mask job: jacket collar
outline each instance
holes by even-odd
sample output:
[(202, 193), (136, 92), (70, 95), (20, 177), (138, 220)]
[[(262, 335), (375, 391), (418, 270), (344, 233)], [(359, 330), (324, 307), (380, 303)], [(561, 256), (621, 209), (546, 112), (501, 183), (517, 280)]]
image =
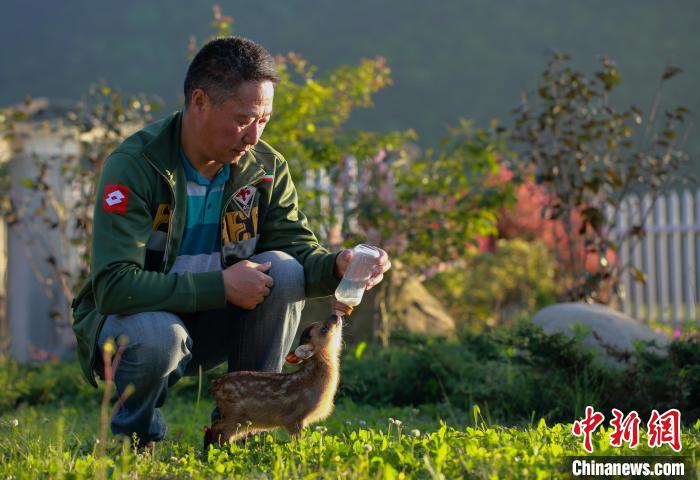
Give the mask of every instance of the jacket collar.
[[(144, 154), (147, 158), (173, 186), (181, 181), (180, 175), (184, 180), (184, 171), (182, 167), (179, 153), (180, 147), (180, 137), (183, 112), (179, 111), (151, 126), (155, 129), (160, 129), (154, 132), (154, 138), (144, 148)], [(235, 176), (239, 181), (244, 179), (249, 181), (265, 174), (265, 165), (250, 151), (232, 166), (230, 184)]]
[(144, 155), (160, 172), (171, 184), (175, 184), (176, 174), (180, 166), (180, 155), (179, 157), (181, 123), (182, 113), (178, 111), (163, 120), (152, 125), (153, 129), (158, 129), (154, 133), (154, 137), (144, 148)]

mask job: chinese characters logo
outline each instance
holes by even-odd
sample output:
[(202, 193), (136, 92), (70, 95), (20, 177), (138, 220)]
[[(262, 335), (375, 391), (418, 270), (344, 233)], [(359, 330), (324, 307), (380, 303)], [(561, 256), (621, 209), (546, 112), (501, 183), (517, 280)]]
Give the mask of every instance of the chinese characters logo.
[[(653, 409), (647, 425), (648, 446), (653, 448), (668, 444), (676, 453), (682, 449), (681, 434), (680, 411), (676, 409), (671, 409), (662, 414)], [(637, 412), (633, 411), (625, 416), (620, 410), (612, 408), (613, 418), (609, 421), (614, 430), (610, 435), (610, 445), (614, 447), (620, 447), (626, 442), (631, 449), (639, 445), (639, 428), (641, 420)], [(591, 437), (593, 432), (603, 423), (605, 417), (602, 413), (595, 411), (593, 407), (587, 405), (584, 418), (577, 420), (573, 423), (572, 434), (578, 437), (583, 436), (583, 446), (588, 453), (592, 453), (593, 449)]]

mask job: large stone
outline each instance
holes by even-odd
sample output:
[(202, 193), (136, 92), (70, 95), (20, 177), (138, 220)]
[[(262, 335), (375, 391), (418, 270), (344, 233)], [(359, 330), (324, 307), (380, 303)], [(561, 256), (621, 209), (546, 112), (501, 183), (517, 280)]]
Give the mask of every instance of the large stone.
[[(344, 335), (346, 343), (353, 344), (362, 341), (370, 342), (385, 339), (390, 331), (400, 329), (411, 332), (437, 336), (451, 336), (455, 330), (455, 322), (440, 303), (415, 277), (411, 276), (398, 261), (392, 260), (392, 268), (388, 273), (380, 286), (387, 286), (387, 289), (376, 287), (364, 294), (362, 302), (346, 320)], [(303, 312), (301, 330), (310, 323), (327, 317), (332, 311), (333, 296), (319, 299), (308, 300)], [(387, 325), (382, 320), (382, 308), (386, 308)], [(387, 295), (387, 301), (382, 305), (385, 295)]]
[(621, 365), (619, 356), (612, 352), (625, 354), (632, 353), (640, 342), (644, 344), (655, 342), (646, 347), (658, 354), (665, 355), (669, 339), (628, 316), (603, 305), (574, 302), (551, 305), (541, 310), (533, 318), (533, 323), (541, 326), (545, 332), (551, 333), (560, 332), (572, 337), (581, 331), (587, 332), (581, 343), (596, 352), (603, 361), (609, 365), (617, 366)]

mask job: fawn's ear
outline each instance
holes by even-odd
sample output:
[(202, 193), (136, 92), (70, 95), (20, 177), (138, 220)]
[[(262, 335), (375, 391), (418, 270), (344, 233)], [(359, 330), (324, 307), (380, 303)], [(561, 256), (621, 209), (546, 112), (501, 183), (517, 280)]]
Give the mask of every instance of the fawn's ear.
[(305, 360), (313, 356), (314, 353), (313, 348), (310, 344), (303, 344), (299, 346), (295, 350), (294, 354), (298, 357)]
[(294, 352), (290, 352), (286, 357), (286, 362), (290, 363), (291, 364), (297, 364), (302, 363), (303, 360), (297, 356)]

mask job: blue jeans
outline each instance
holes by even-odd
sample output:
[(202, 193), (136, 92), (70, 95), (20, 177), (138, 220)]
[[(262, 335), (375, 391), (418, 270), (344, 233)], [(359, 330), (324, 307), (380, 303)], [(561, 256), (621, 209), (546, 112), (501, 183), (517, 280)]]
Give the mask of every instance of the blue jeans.
[(106, 339), (126, 335), (128, 341), (115, 375), (116, 388), (120, 395), (130, 383), (135, 389), (110, 422), (114, 435), (137, 436), (140, 444), (163, 439), (166, 432), (166, 425), (159, 408), (164, 404), (168, 389), (184, 375), (196, 375), (201, 367), (205, 371), (227, 361), (229, 372), (246, 370), (280, 372), (286, 355), (290, 351), (305, 301), (305, 285), (303, 268), (294, 258), (282, 252), (272, 251), (252, 256), (251, 261), (258, 263), (273, 262), (267, 274), (273, 277), (274, 285), (268, 297), (253, 310), (243, 310), (230, 304), (224, 309), (177, 315), (170, 312), (147, 312), (130, 315), (108, 315), (99, 336), (98, 343), (101, 352)]

